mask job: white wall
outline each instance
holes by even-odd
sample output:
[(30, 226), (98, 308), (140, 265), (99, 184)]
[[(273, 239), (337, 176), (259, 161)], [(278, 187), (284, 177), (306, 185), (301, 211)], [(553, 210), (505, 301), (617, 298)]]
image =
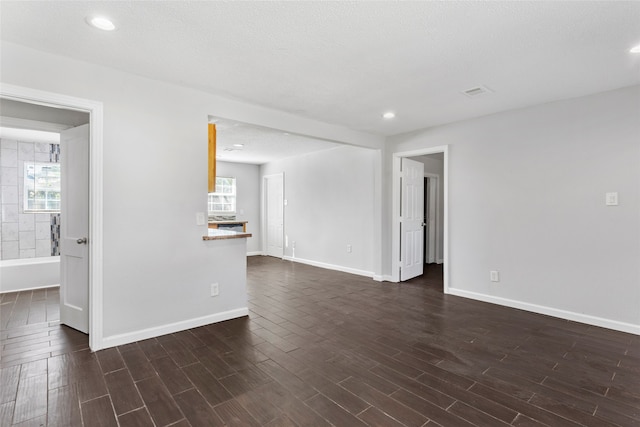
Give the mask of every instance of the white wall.
[[(640, 333), (640, 173), (640, 85), (586, 97), (502, 113), (391, 138), (391, 151), (399, 152), (449, 144), (450, 285), (452, 293), (482, 299), (591, 323)], [(620, 206), (605, 207), (605, 192), (619, 192)], [(501, 282), (496, 284), (489, 281), (489, 270), (500, 270)]]
[[(370, 276), (374, 275), (374, 213), (375, 209), (374, 194), (376, 151), (350, 146), (343, 146), (332, 149), (272, 162), (262, 166), (261, 176), (284, 172), (284, 196), (287, 201), (285, 209), (285, 233), (288, 237), (289, 247), (285, 248), (285, 256), (317, 265)], [(347, 245), (352, 245), (352, 252), (347, 254)], [(295, 254), (292, 246), (295, 240)]]
[(248, 221), (247, 226), (247, 232), (251, 233), (252, 237), (247, 239), (247, 253), (254, 254), (262, 250), (261, 246), (260, 197), (260, 165), (244, 164), (218, 161), (216, 170), (217, 176), (230, 177), (236, 177), (236, 191), (237, 195), (236, 204), (236, 219), (242, 221)]
[[(234, 262), (228, 252), (220, 248), (219, 242), (202, 242), (207, 226), (196, 226), (196, 212), (207, 212), (207, 122), (209, 114), (338, 141), (377, 147), (381, 146), (382, 138), (264, 108), (226, 99), (202, 92), (146, 79), (130, 74), (3, 42), (1, 48), (0, 74), (2, 82), (102, 102), (104, 110), (104, 174), (103, 317), (105, 341), (113, 343), (132, 337), (139, 331), (159, 330), (164, 325), (186, 325), (185, 321), (236, 310), (245, 304), (245, 288), (229, 281)], [(220, 282), (220, 296), (215, 299), (207, 296), (211, 282)]]

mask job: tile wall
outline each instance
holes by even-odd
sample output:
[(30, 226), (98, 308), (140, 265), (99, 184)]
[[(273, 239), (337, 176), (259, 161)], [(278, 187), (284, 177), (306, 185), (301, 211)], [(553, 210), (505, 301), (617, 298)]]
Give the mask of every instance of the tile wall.
[(59, 144), (26, 142), (6, 139), (0, 139), (0, 205), (1, 209), (0, 246), (0, 260), (42, 257), (59, 255), (59, 239), (60, 215), (47, 213), (24, 213), (23, 204), (24, 170), (24, 161), (30, 161), (59, 163)]

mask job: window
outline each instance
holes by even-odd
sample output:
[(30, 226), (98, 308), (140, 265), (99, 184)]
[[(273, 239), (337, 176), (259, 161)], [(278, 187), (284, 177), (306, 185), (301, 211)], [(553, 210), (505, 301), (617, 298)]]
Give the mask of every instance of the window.
[(208, 195), (208, 210), (210, 214), (225, 215), (234, 215), (236, 212), (236, 179), (228, 177), (216, 177), (216, 185), (215, 192)]
[(37, 163), (25, 162), (24, 167), (24, 212), (60, 212), (61, 187), (60, 180), (61, 175), (59, 163)]

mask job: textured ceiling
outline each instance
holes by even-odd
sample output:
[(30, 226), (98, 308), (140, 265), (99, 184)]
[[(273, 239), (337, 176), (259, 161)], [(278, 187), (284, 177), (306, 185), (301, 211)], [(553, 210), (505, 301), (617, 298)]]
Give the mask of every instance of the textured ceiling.
[[(627, 53), (630, 47), (640, 43), (640, 2), (523, 1), (485, 2), (406, 2), (386, 1), (294, 2), (177, 1), (173, 2), (5, 1), (0, 2), (1, 39), (39, 49), (285, 111), (310, 118), (383, 135), (391, 135), (506, 110), (640, 84), (640, 56)], [(98, 13), (109, 16), (119, 29), (106, 34), (86, 25), (85, 17)], [(494, 92), (472, 100), (459, 92), (482, 84)], [(380, 116), (384, 110), (395, 110), (397, 119), (384, 122)]]

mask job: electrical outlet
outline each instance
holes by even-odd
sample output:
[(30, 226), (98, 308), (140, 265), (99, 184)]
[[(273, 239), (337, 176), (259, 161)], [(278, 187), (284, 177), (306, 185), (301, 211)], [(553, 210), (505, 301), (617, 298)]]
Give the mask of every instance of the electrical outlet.
[(196, 215), (196, 225), (204, 225), (205, 223), (205, 214), (202, 212), (197, 212)]
[(219, 294), (219, 285), (218, 283), (215, 283), (211, 284), (211, 295), (212, 297), (220, 295)]
[(606, 193), (606, 195), (605, 202), (607, 206), (617, 206), (618, 204), (618, 193), (616, 192), (608, 192), (610, 193)]
[(497, 271), (490, 271), (490, 280), (493, 282), (498, 282), (500, 281), (499, 276), (499, 272)]
[(352, 251), (352, 246), (353, 245), (349, 244), (347, 246), (347, 253), (351, 253)]

